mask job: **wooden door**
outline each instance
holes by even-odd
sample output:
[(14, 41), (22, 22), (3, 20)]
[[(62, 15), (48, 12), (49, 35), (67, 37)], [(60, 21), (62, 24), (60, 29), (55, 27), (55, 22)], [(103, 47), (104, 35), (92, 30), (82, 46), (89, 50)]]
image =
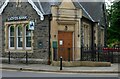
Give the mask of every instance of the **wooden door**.
[(58, 32), (58, 57), (59, 59), (61, 55), (63, 59), (63, 61), (69, 61), (73, 59), (73, 55), (72, 57), (73, 53), (73, 32)]

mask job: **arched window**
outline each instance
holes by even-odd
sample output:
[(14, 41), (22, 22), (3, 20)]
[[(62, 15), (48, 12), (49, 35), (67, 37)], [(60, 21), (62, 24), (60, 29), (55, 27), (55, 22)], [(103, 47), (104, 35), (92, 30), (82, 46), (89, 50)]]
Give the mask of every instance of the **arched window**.
[(20, 25), (18, 25), (17, 28), (17, 47), (18, 49), (22, 49), (23, 47), (23, 27)]
[(29, 30), (28, 24), (25, 28), (25, 33), (26, 31), (25, 36), (25, 42), (26, 40), (25, 45), (26, 49), (30, 49), (31, 47), (31, 38), (32, 34), (31, 36), (31, 30)]
[(83, 45), (87, 47), (90, 46), (91, 34), (90, 30), (90, 26), (88, 24), (84, 24), (82, 28), (83, 28)]
[(32, 51), (32, 36), (33, 38), (32, 34), (33, 35), (31, 30), (29, 28), (28, 22), (24, 23), (20, 22), (22, 23), (18, 22), (19, 23), (15, 22), (17, 23), (8, 22), (10, 23), (6, 24), (5, 32), (6, 36), (5, 37), (6, 42), (5, 46), (6, 44), (6, 49), (9, 51), (13, 50), (14, 52), (14, 50), (17, 51), (17, 50), (20, 51), (18, 50), (25, 51), (27, 50)]
[(15, 41), (14, 43), (15, 37), (15, 31), (14, 26), (9, 26), (9, 47), (10, 49), (14, 49), (15, 45)]

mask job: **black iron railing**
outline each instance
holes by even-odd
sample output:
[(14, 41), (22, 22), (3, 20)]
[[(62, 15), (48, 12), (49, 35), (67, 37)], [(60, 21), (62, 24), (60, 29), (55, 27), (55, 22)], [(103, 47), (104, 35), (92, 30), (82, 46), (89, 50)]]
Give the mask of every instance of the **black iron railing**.
[[(79, 52), (80, 54), (80, 61), (93, 61), (104, 62), (119, 63), (120, 61), (118, 60), (120, 56), (120, 48), (110, 48), (98, 47), (94, 47), (93, 49), (90, 47), (82, 47), (80, 48), (76, 47), (72, 48), (74, 47), (69, 48), (65, 47), (67, 48), (57, 48), (53, 49), (53, 60), (55, 61), (59, 61), (60, 56), (64, 57), (63, 58), (63, 61), (75, 61), (73, 58), (73, 56), (77, 53), (79, 53), (75, 51), (77, 50), (81, 51)], [(72, 52), (72, 57), (71, 55)], [(65, 55), (67, 56), (64, 56)]]
[(102, 61), (115, 63), (119, 63), (119, 60), (118, 59), (120, 55), (120, 48), (110, 48), (98, 47), (94, 47), (94, 50), (91, 49), (91, 47), (82, 47), (81, 50), (82, 50), (81, 54), (82, 52), (81, 56), (82, 54), (81, 59), (83, 61)]
[(25, 64), (28, 65), (28, 52), (26, 51), (25, 55), (22, 57), (15, 57), (17, 56), (14, 57), (12, 56), (10, 50), (8, 53), (8, 64), (11, 64), (11, 59), (14, 58), (17, 62), (17, 60), (21, 60), (21, 59), (25, 58)]

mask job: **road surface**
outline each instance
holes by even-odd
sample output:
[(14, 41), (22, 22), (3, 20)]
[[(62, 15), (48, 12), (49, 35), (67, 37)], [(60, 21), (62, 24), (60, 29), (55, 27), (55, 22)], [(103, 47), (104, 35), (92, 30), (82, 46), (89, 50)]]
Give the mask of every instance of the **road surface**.
[(118, 74), (116, 73), (65, 73), (57, 72), (59, 73), (53, 72), (42, 72), (28, 71), (24, 71), (10, 70), (2, 70), (2, 77), (118, 77)]

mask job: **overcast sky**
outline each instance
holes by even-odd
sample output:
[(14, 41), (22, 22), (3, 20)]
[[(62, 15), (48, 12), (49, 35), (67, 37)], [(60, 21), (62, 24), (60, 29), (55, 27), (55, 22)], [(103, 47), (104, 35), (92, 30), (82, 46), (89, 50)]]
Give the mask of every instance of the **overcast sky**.
[(105, 2), (107, 2), (110, 6), (111, 2), (115, 1), (113, 0), (105, 0)]

